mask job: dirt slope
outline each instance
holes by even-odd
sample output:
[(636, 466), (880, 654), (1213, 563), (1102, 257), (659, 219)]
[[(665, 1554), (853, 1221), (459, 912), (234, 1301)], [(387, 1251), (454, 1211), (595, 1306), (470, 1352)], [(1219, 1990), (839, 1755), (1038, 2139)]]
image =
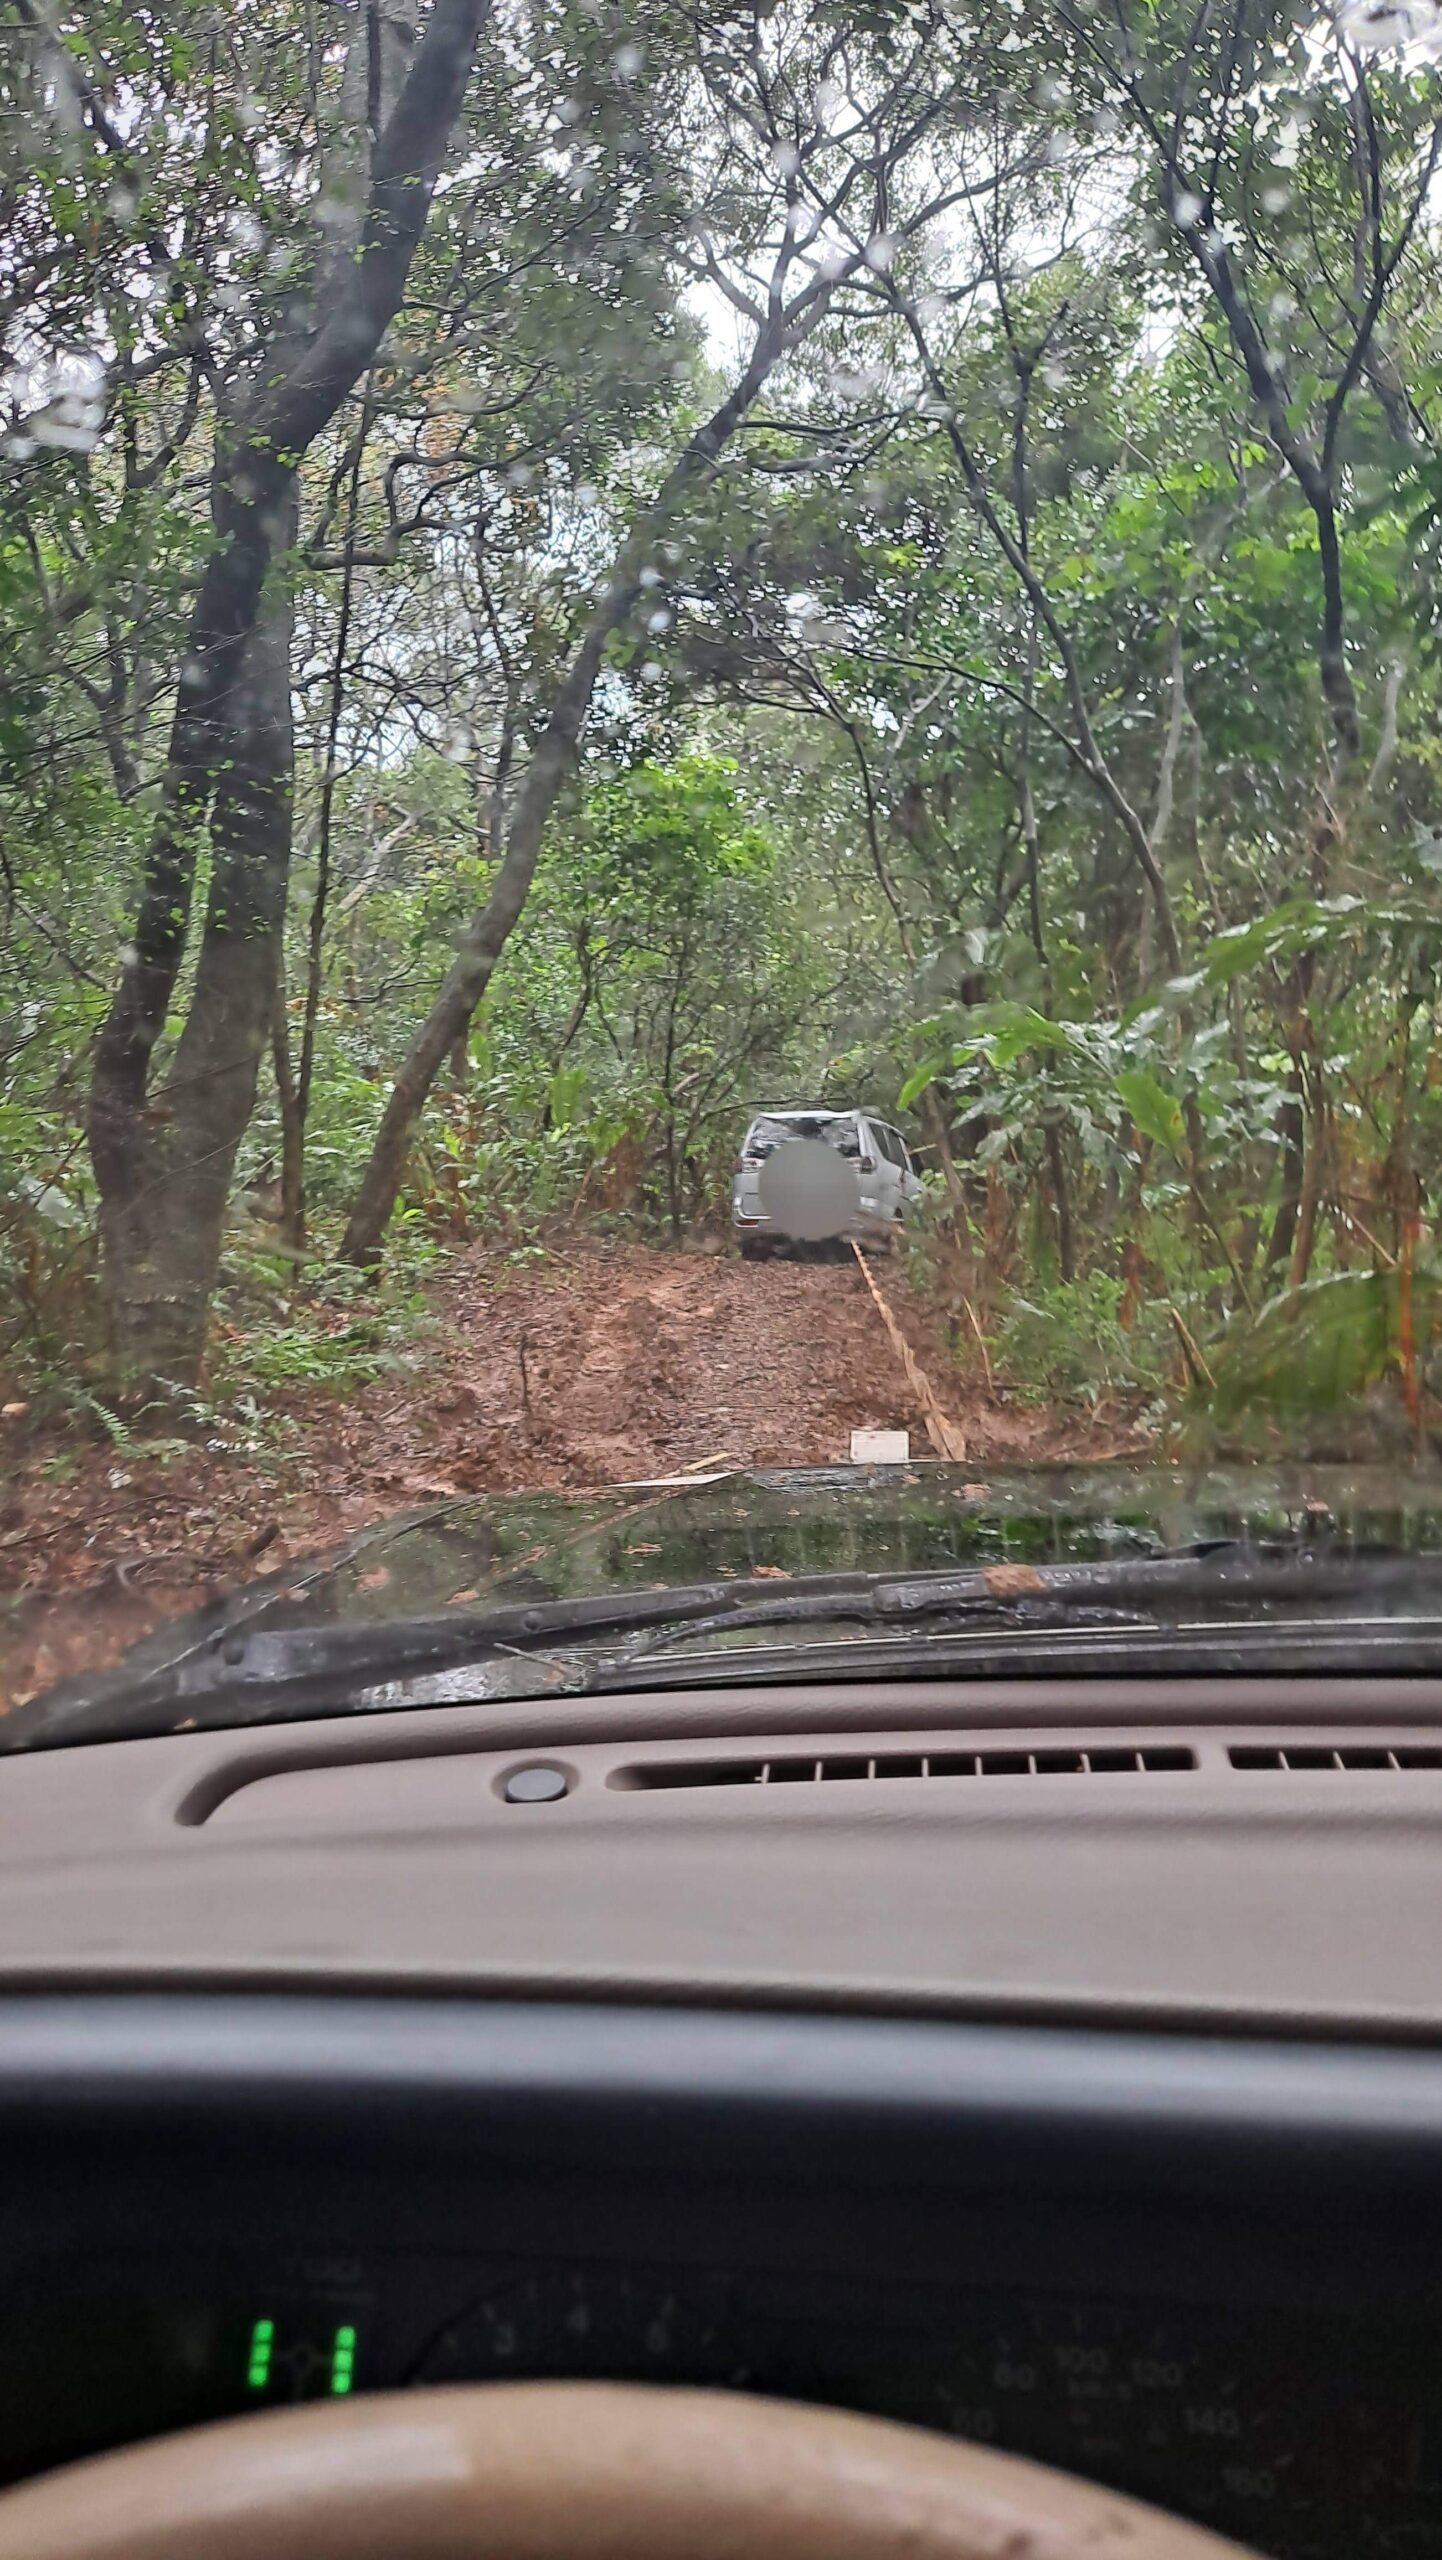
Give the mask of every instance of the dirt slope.
[[(474, 1340), (470, 1360), (476, 1399), (562, 1483), (594, 1483), (680, 1469), (707, 1460), (771, 1464), (844, 1460), (853, 1427), (915, 1421), (904, 1382), (855, 1267), (777, 1262), (762, 1265), (630, 1248), (604, 1258), (585, 1256), (554, 1274), (553, 1285), (517, 1307), (506, 1350), (486, 1358), (483, 1338)], [(499, 1329), (494, 1303), (475, 1309), (481, 1327)], [(495, 1448), (497, 1468), (511, 1454)]]
[[(245, 1461), (203, 1444), (163, 1463), (28, 1430), (25, 1416), (0, 1430), (0, 1698), (25, 1694), (73, 1671), (108, 1661), (159, 1618), (415, 1503), (478, 1491), (591, 1486), (722, 1464), (807, 1464), (845, 1460), (853, 1427), (908, 1426), (916, 1453), (927, 1451), (920, 1416), (855, 1263), (741, 1263), (727, 1256), (586, 1243), (510, 1268), (478, 1251), (460, 1261), (439, 1297), (436, 1334), (418, 1347), (413, 1363), (343, 1396), (310, 1387), (289, 1398), (283, 1455)], [(882, 1262), (878, 1277), (925, 1372), (965, 1432), (968, 1464), (1083, 1452), (1086, 1435), (1058, 1434), (1045, 1417), (968, 1393), (934, 1321), (908, 1291), (900, 1265)]]

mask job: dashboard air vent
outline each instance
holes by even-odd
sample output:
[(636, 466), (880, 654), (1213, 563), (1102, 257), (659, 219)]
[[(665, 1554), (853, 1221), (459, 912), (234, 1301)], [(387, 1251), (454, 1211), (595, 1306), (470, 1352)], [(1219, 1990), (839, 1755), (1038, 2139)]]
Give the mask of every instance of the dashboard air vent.
[(1442, 1770), (1442, 1746), (1399, 1744), (1346, 1744), (1333, 1747), (1322, 1745), (1290, 1746), (1231, 1746), (1229, 1756), (1233, 1769), (1250, 1771), (1375, 1771)]
[(1197, 1757), (1189, 1748), (1168, 1746), (1105, 1746), (1092, 1748), (955, 1750), (923, 1754), (793, 1756), (721, 1761), (698, 1760), (633, 1765), (611, 1773), (612, 1786), (645, 1790), (917, 1779), (1065, 1776), (1166, 1773), (1195, 1770)]

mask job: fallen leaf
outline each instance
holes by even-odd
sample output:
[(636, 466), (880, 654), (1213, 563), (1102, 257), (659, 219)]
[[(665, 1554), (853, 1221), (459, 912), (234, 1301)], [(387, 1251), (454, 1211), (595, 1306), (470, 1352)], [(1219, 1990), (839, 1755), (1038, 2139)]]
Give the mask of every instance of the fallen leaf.
[(382, 1565), (375, 1567), (358, 1577), (356, 1586), (359, 1590), (366, 1591), (382, 1588), (389, 1584), (391, 1577), (389, 1568)]
[(999, 1598), (1011, 1598), (1044, 1593), (1047, 1587), (1043, 1577), (1030, 1565), (1019, 1563), (1005, 1564), (983, 1567), (983, 1578), (992, 1595)]
[(28, 1403), (23, 1400), (12, 1400), (0, 1407), (0, 1419), (15, 1419), (24, 1415), (28, 1410)]
[(656, 1555), (663, 1551), (658, 1543), (637, 1543), (628, 1547), (627, 1552), (634, 1555)]
[(990, 1490), (989, 1486), (983, 1483), (967, 1483), (960, 1488), (962, 1498), (968, 1500), (979, 1500), (985, 1498)]
[(787, 1570), (776, 1565), (761, 1564), (752, 1568), (752, 1579), (787, 1579), (792, 1578)]
[(480, 1597), (479, 1586), (453, 1592), (450, 1596), (447, 1606), (460, 1606), (474, 1604)]

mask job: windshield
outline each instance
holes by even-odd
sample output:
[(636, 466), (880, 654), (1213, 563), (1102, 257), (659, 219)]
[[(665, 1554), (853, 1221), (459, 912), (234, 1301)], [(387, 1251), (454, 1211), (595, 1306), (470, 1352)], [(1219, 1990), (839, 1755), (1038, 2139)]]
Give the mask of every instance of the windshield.
[[(1431, 1550), (1439, 1402), (1442, 867), (1442, 8), (1437, 0), (780, 0), (688, 10), (665, 0), (251, 0), (120, 10), (86, 0), (4, 0), (0, 63), (0, 1692), (16, 1707), (69, 1680), (123, 1683), (127, 1656), (252, 1595), (301, 1620), (359, 1623), (399, 1522), (445, 1520), (431, 1613), (546, 1595), (619, 1589), (871, 1567), (852, 1530), (862, 1487), (876, 1569), (903, 1566), (925, 1478), (927, 1570), (1281, 1536)], [(686, 1535), (622, 1529), (661, 1490), (717, 1484)]]

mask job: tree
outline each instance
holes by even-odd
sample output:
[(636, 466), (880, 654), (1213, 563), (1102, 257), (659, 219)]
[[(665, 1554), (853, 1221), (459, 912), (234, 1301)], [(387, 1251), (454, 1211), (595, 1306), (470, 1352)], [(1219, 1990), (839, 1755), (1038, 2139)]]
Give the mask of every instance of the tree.
[[(683, 537), (688, 510), (778, 368), (814, 336), (848, 284), (911, 237), (994, 183), (990, 171), (935, 176), (913, 209), (897, 214), (898, 192), (963, 102), (958, 71), (935, 66), (942, 21), (930, 7), (920, 11), (896, 68), (863, 45), (863, 63), (851, 67), (845, 38), (827, 33), (798, 45), (784, 24), (773, 46), (738, 47), (724, 27), (698, 67), (725, 114), (716, 190), (723, 208), (735, 197), (740, 157), (749, 191), (743, 198), (743, 239), (731, 273), (716, 250), (710, 208), (699, 211), (693, 227), (701, 272), (739, 316), (747, 332), (744, 358), (730, 389), (686, 440), (616, 554), (560, 678), (509, 818), (504, 857), (484, 906), (469, 920), (431, 1011), (399, 1071), (341, 1244), (344, 1256), (363, 1267), (375, 1263), (401, 1182), (411, 1135), (440, 1066), (469, 1022), (524, 906), (551, 810), (574, 765), (577, 745), (610, 645), (658, 577), (655, 553)], [(829, 80), (848, 101), (849, 120), (838, 137), (818, 121), (814, 100)]]
[(558, 1069), (588, 1025), (600, 1034), (649, 1156), (657, 1157), (667, 1225), (674, 1240), (714, 1182), (717, 1139), (728, 1157), (735, 1147), (735, 1121), (754, 1101), (753, 1086), (776, 1070), (822, 989), (795, 910), (778, 878), (775, 844), (743, 815), (730, 761), (690, 754), (665, 767), (644, 762), (592, 790), (560, 837), (537, 891), (565, 933), (576, 964), (576, 993), (553, 1058)]
[(1240, 1345), (1374, 1280), (1414, 1419), (1422, 1410), (1428, 1226), (1442, 1174), (1436, 1057), (1442, 795), (1435, 576), (1442, 432), (1436, 70), (1358, 10), (1317, 32), (1287, 5), (891, 0), (843, 24), (802, 0), (704, 13), (680, 0), (548, 0), (454, 55), (425, 148), (391, 111), (457, 0), (120, 12), (107, 0), (0, 0), (13, 41), (0, 52), (0, 1271), (0, 1357), (95, 1390), (91, 1226), (98, 1212), (116, 1344), (135, 1382), (195, 1378), (216, 1274), (225, 1361), (268, 1305), (323, 1325), (338, 1243), (372, 1271), (396, 1199), (410, 1241), (617, 1207), (672, 1234), (723, 1196), (722, 1134), (763, 1087), (912, 1110), (945, 1184), (940, 1282), (1003, 1347), (1057, 1337), (1059, 1379), (1084, 1375), (1087, 1327), (1162, 1396), (1158, 1352), (1192, 1378), (1253, 1375)]
[[(221, 407), (210, 487), (212, 545), (190, 616), (160, 797), (133, 934), (94, 1057), (89, 1142), (101, 1199), (107, 1297), (121, 1366), (137, 1387), (193, 1380), (199, 1369), (233, 1160), (252, 1107), (259, 1063), (269, 1032), (289, 866), (292, 750), (284, 557), (295, 539), (298, 463), (374, 358), (399, 304), (463, 93), (487, 0), (436, 0), (389, 113), (374, 135), (355, 249), (321, 274), (323, 245), (312, 246), (312, 307), (290, 296), (263, 321), (242, 380)], [(157, 1084), (151, 1074), (187, 948), (193, 887), (207, 826), (211, 874), (195, 974), (173, 1055)], [(367, 26), (377, 49), (386, 43), (379, 13)]]

